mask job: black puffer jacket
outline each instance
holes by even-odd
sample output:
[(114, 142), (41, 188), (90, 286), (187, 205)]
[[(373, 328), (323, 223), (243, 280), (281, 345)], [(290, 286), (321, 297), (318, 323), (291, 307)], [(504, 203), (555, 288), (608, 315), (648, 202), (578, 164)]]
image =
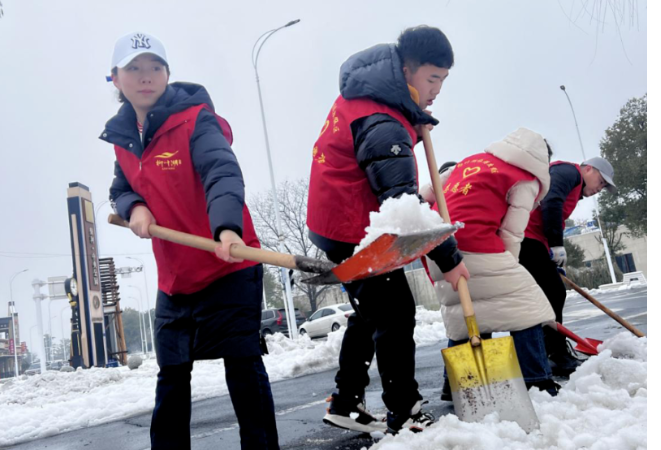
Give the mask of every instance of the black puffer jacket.
[[(232, 134), (229, 125), (224, 121), (225, 130), (221, 129), (215, 114), (204, 108), (197, 117), (194, 133), (190, 137), (190, 149), (195, 168), (201, 178), (205, 189), (210, 226), (215, 239), (223, 229), (230, 229), (242, 236), (243, 226), (244, 186), (242, 173), (231, 147)], [(154, 135), (170, 116), (194, 106), (205, 104), (213, 111), (213, 103), (205, 88), (197, 84), (181, 82), (169, 84), (164, 93), (151, 110), (144, 124), (143, 135), (141, 140), (136, 124), (137, 120), (135, 112), (130, 103), (123, 104), (116, 115), (108, 121), (100, 139), (120, 147), (131, 152), (141, 159), (144, 151), (149, 145)], [(118, 214), (126, 220), (130, 220), (130, 211), (137, 203), (146, 203), (144, 199), (132, 189), (117, 160), (115, 166), (115, 177), (110, 188), (110, 198)]]
[[(354, 121), (351, 125), (354, 147), (358, 164), (365, 172), (371, 187), (380, 203), (391, 197), (398, 197), (404, 194), (418, 195), (417, 167), (413, 151), (414, 144), (407, 130), (397, 119), (386, 114), (374, 114)], [(368, 98), (399, 110), (412, 125), (438, 124), (437, 120), (423, 111), (412, 98), (402, 69), (403, 64), (394, 44), (380, 44), (353, 55), (340, 68), (340, 94), (346, 99)], [(463, 260), (454, 238), (451, 238), (428, 254), (436, 262), (442, 272), (448, 272)], [(310, 231), (311, 241), (325, 252), (335, 252), (337, 247), (345, 244), (325, 238)], [(392, 149), (399, 147), (399, 151), (393, 153)]]
[[(351, 124), (356, 156), (360, 167), (365, 171), (373, 191), (381, 203), (388, 198), (408, 194), (417, 194), (418, 190), (416, 165), (410, 135), (398, 120), (386, 114), (375, 114), (357, 120)], [(340, 68), (340, 94), (346, 99), (367, 98), (399, 110), (409, 121), (412, 125), (427, 124), (437, 125), (438, 121), (423, 111), (411, 97), (402, 69), (403, 65), (394, 44), (380, 44), (353, 55)], [(401, 151), (395, 153), (391, 151), (397, 145)]]

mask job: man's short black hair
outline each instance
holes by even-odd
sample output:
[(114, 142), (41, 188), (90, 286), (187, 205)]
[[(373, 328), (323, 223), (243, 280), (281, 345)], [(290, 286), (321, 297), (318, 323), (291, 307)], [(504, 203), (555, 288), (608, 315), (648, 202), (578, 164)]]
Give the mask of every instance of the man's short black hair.
[(551, 146), (549, 143), (545, 138), (544, 141), (547, 147), (548, 153), (549, 163), (551, 160), (553, 155), (553, 151)]
[(446, 36), (440, 29), (424, 25), (421, 25), (404, 30), (400, 35), (397, 44), (397, 50), (404, 64), (415, 71), (422, 65), (429, 64), (442, 68), (450, 69), (454, 63), (454, 56), (451, 44)]

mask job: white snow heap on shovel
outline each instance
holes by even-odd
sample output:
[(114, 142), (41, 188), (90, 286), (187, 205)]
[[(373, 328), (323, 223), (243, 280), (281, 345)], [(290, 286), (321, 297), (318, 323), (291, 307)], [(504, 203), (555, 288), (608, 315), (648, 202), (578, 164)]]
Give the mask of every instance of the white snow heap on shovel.
[(365, 229), (367, 233), (354, 252), (355, 254), (370, 244), (383, 234), (389, 233), (402, 235), (438, 229), (439, 233), (445, 231), (450, 225), (443, 222), (438, 212), (431, 210), (429, 204), (421, 203), (417, 195), (406, 194), (398, 198), (390, 198), (384, 201), (379, 211), (370, 213), (370, 225)]

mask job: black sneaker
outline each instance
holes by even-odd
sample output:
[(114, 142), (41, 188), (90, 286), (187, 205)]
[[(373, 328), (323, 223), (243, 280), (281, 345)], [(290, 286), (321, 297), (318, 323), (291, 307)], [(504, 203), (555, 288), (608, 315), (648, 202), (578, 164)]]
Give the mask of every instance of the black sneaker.
[(564, 377), (568, 377), (582, 364), (583, 360), (579, 358), (575, 351), (569, 342), (567, 341), (565, 346), (561, 347), (561, 349), (556, 352), (549, 355), (549, 360), (553, 376)]
[(441, 394), (441, 397), (440, 397), (442, 401), (449, 401), (449, 402), (453, 401), (452, 396), (449, 380), (447, 377), (445, 377)]
[(364, 400), (357, 404), (352, 405), (344, 401), (338, 394), (334, 393), (325, 400), (330, 404), (323, 419), (324, 423), (339, 428), (367, 433), (376, 432), (385, 432), (387, 428), (385, 421), (381, 420), (374, 416), (366, 409)]
[(387, 417), (387, 434), (397, 434), (402, 429), (408, 429), (413, 432), (421, 432), (426, 428), (432, 425), (435, 421), (435, 417), (431, 414), (422, 410), (422, 406), (429, 402), (425, 401), (417, 401), (411, 410), (409, 414), (396, 414), (392, 412), (388, 412)]
[(561, 388), (561, 385), (557, 383), (551, 379), (546, 379), (548, 380), (543, 380), (538, 382), (534, 382), (530, 383), (526, 382), (526, 388), (529, 390), (534, 387), (539, 389), (540, 391), (544, 391), (549, 393), (552, 397), (558, 396), (558, 392)]

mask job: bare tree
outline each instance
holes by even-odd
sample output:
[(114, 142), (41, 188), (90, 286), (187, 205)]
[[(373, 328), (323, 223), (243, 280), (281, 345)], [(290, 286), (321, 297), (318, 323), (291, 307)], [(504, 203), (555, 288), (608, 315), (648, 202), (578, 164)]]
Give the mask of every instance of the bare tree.
[[(277, 191), (282, 225), (283, 241), (286, 253), (301, 255), (319, 259), (325, 259), (325, 254), (311, 242), (308, 236), (308, 229), (306, 225), (309, 182), (306, 178), (293, 181), (285, 181), (279, 184)], [(248, 202), (257, 234), (263, 247), (278, 252), (278, 239), (273, 200), (271, 190), (251, 197)], [(294, 272), (292, 279), (297, 290), (304, 293), (309, 299), (311, 311), (315, 311), (324, 300), (319, 301), (320, 295), (329, 287), (304, 284), (300, 281), (305, 275), (298, 272)]]
[[(624, 41), (622, 34), (622, 30), (626, 25), (630, 29), (640, 29), (639, 24), (639, 0), (598, 0), (588, 1), (582, 0), (578, 2), (565, 0), (558, 0), (558, 3), (563, 13), (572, 25), (587, 35), (590, 33), (581, 27), (586, 21), (589, 27), (594, 27), (595, 35), (595, 48), (592, 63), (596, 57), (599, 40), (599, 32), (605, 33), (607, 28), (609, 29), (614, 28), (619, 38), (624, 55), (628, 62), (633, 65), (627, 54)], [(570, 4), (562, 6), (566, 2)]]

